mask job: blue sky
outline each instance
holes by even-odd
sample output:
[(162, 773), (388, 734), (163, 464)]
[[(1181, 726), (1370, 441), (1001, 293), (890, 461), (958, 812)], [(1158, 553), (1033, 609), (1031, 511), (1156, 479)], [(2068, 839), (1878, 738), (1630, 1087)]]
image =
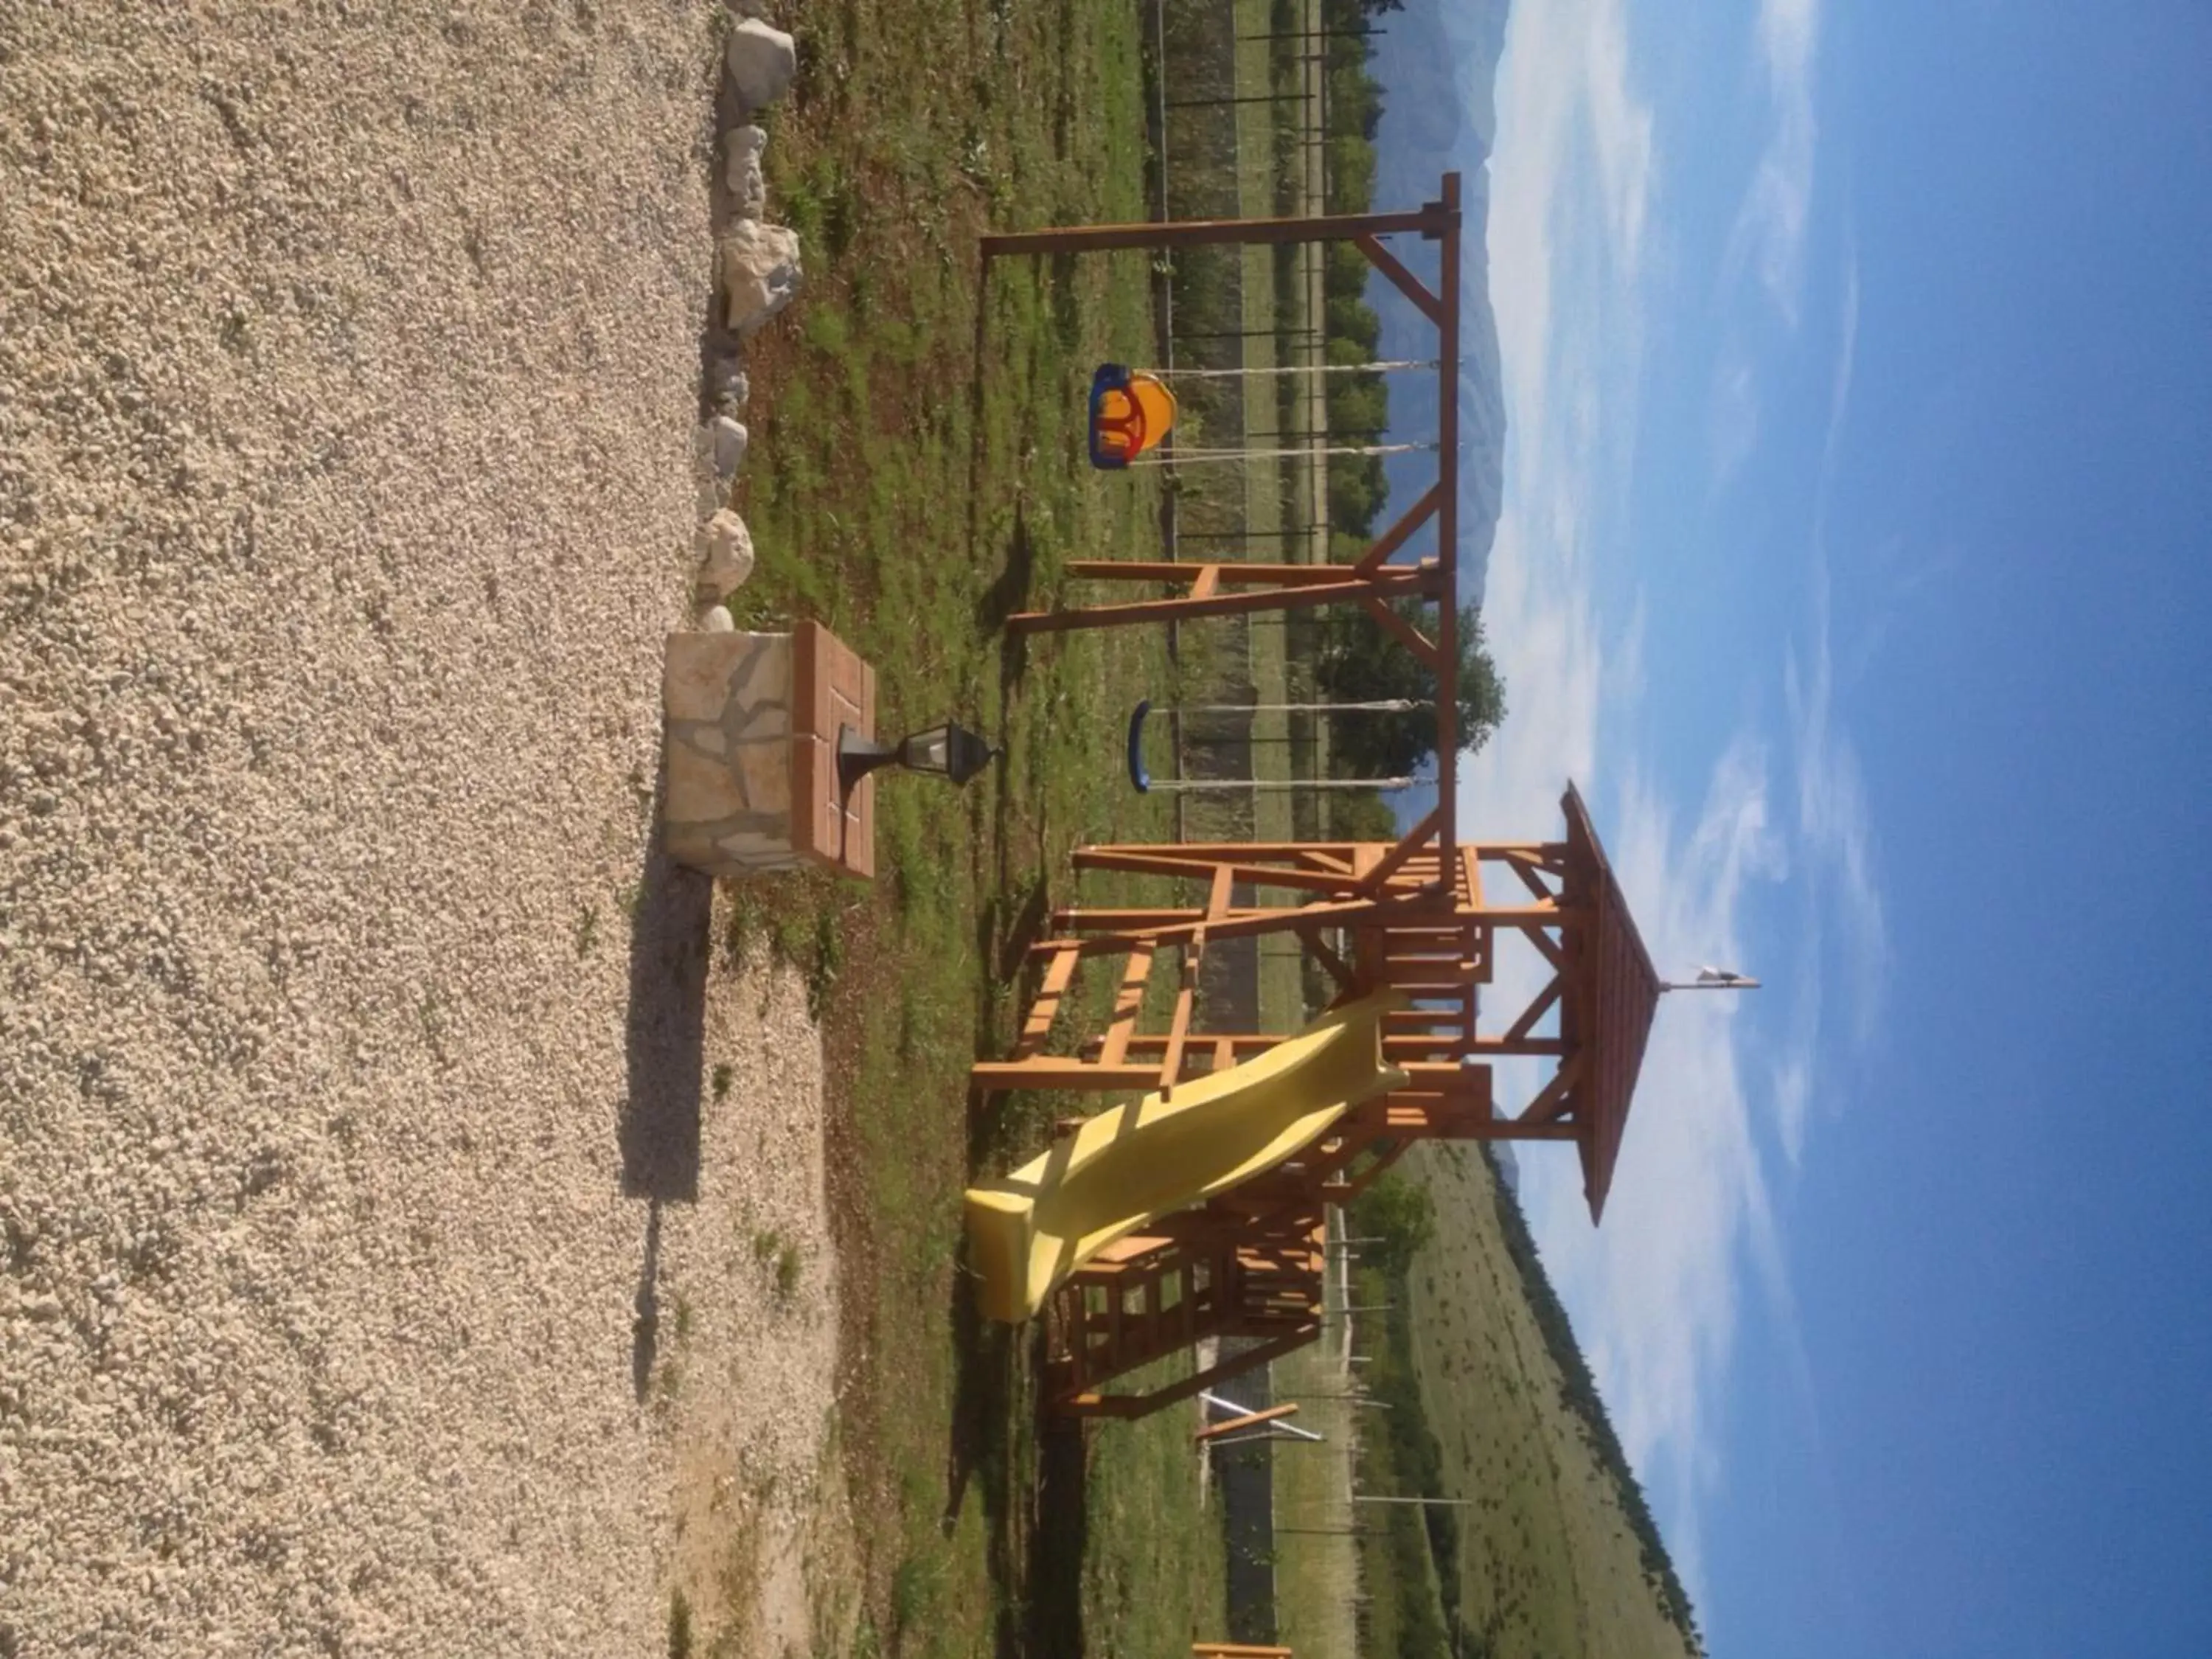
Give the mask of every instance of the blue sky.
[(1462, 783), (1470, 826), (1516, 837), (1552, 823), (1565, 780), (1583, 783), (1662, 970), (1723, 962), (1766, 979), (1756, 996), (1677, 996), (1661, 1012), (1604, 1228), (1589, 1228), (1570, 1158), (1525, 1153), (1526, 1196), (1550, 1261), (1719, 1655), (2212, 1654), (2212, 1015), (2201, 1007), (2212, 896), (2212, 9), (2189, 6), (1753, 3), (1632, 7), (1617, 0), (1519, 0), (1499, 75), (1488, 240), (1510, 421), (1504, 504), (1485, 605), (1512, 714)]

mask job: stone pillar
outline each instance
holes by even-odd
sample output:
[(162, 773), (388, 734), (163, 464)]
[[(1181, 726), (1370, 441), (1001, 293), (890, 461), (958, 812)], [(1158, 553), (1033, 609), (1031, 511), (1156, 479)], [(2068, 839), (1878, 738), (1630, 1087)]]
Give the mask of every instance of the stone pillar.
[(664, 680), (665, 783), (663, 816), (665, 849), (673, 860), (714, 876), (740, 876), (820, 865), (865, 878), (872, 874), (872, 779), (864, 780), (847, 799), (839, 792), (835, 755), (841, 726), (873, 737), (873, 672), (824, 628), (805, 622), (793, 634), (679, 633), (667, 639)]

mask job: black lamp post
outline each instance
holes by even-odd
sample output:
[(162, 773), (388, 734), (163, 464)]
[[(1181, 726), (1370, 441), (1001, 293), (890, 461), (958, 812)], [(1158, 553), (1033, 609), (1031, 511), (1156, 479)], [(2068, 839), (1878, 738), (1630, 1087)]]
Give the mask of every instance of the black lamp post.
[(980, 737), (950, 720), (908, 736), (896, 745), (885, 745), (859, 735), (848, 726), (841, 726), (837, 757), (841, 790), (848, 796), (862, 778), (882, 767), (895, 763), (910, 771), (942, 777), (957, 786), (964, 786), (984, 769), (998, 751)]

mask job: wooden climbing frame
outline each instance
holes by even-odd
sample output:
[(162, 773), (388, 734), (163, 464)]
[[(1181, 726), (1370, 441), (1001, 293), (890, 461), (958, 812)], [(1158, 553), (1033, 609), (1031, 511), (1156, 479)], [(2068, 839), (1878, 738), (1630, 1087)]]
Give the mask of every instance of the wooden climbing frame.
[[(1433, 850), (1399, 857), (1404, 843), (1213, 843), (1093, 846), (1075, 853), (1076, 868), (1149, 878), (1206, 896), (1203, 902), (1055, 911), (1053, 937), (1031, 948), (1039, 981), (1013, 1054), (971, 1068), (975, 1091), (1158, 1091), (1256, 1057), (1294, 1031), (1206, 1030), (1194, 1008), (1195, 963), (1211, 939), (1288, 932), (1322, 963), (1347, 1000), (1389, 986), (1410, 1000), (1383, 1018), (1383, 1055), (1407, 1073), (1406, 1085), (1348, 1110), (1316, 1147), (1197, 1209), (1165, 1218), (1107, 1251), (1060, 1291), (1047, 1386), (1062, 1410), (1127, 1416), (1174, 1402), (1258, 1362), (1245, 1352), (1164, 1389), (1130, 1396), (1103, 1393), (1102, 1384), (1210, 1335), (1295, 1346), (1318, 1334), (1322, 1290), (1318, 1230), (1327, 1205), (1350, 1201), (1419, 1139), (1558, 1140), (1577, 1146), (1594, 1218), (1602, 1209), (1659, 986), (1577, 791), (1562, 800), (1565, 833), (1552, 841), (1468, 842), (1444, 870)], [(1526, 1003), (1486, 1024), (1480, 1000), (1504, 946), (1516, 939), (1550, 971)], [(1120, 969), (1103, 1030), (1085, 1032), (1071, 1016), (1081, 965), (1103, 956)], [(1518, 1110), (1499, 1113), (1492, 1062), (1509, 1056), (1554, 1061), (1552, 1075)], [(1143, 1029), (1152, 975), (1174, 962), (1175, 993), (1165, 1030)], [(1064, 1024), (1074, 1027), (1062, 1053), (1048, 1048)]]
[[(1437, 805), (1395, 842), (1183, 843), (1085, 847), (1074, 866), (1163, 883), (1170, 891), (1159, 903), (1055, 911), (1052, 934), (1029, 952), (1036, 985), (1012, 1054), (972, 1067), (971, 1087), (982, 1098), (1012, 1090), (1162, 1092), (1256, 1057), (1293, 1031), (1207, 1030), (1197, 1007), (1198, 969), (1208, 945), (1233, 939), (1291, 934), (1346, 1001), (1390, 987), (1409, 1000), (1385, 1017), (1382, 1045), (1406, 1084), (1346, 1112), (1316, 1146), (1199, 1206), (1152, 1220), (1075, 1271), (1048, 1304), (1047, 1392), (1059, 1409), (1090, 1415), (1133, 1417), (1193, 1395), (1316, 1338), (1322, 1327), (1326, 1207), (1352, 1199), (1419, 1139), (1558, 1139), (1577, 1146), (1593, 1218), (1602, 1210), (1659, 986), (1577, 793), (1569, 787), (1560, 839), (1462, 844), (1457, 835), (1458, 374), (1461, 343), (1461, 178), (1447, 173), (1437, 199), (1409, 212), (1068, 228), (987, 236), (984, 257), (1348, 240), (1437, 329), (1437, 477), (1427, 491), (1350, 563), (1077, 562), (1073, 577), (1169, 587), (1168, 597), (1016, 614), (1008, 628), (1023, 635), (1345, 604), (1358, 605), (1436, 674)], [(1500, 945), (1517, 939), (1551, 969), (1543, 987), (1500, 1028), (1478, 1023)], [(1518, 1111), (1499, 1115), (1491, 1066), (1504, 1056), (1554, 1060), (1553, 1074)], [(1222, 1346), (1211, 1365), (1133, 1393), (1106, 1386), (1209, 1338)], [(1103, 1028), (1086, 1032), (1074, 1017), (1079, 974), (1100, 957), (1117, 974)], [(1439, 249), (1433, 289), (1382, 239), (1413, 235)], [(1408, 598), (1437, 606), (1433, 638), (1400, 612)], [(1433, 526), (1435, 553), (1401, 557)], [(1164, 1029), (1147, 1029), (1148, 1008), (1169, 1006)], [(1164, 967), (1174, 975), (1158, 1000), (1149, 994)]]

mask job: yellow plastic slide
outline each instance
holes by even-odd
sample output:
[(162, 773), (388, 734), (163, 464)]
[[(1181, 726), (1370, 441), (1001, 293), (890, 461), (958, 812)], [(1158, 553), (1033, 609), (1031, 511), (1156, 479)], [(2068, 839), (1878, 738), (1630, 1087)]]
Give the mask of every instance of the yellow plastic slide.
[(1335, 1010), (1304, 1030), (1236, 1066), (1178, 1086), (1170, 1103), (1157, 1093), (1094, 1116), (1038, 1158), (1000, 1180), (967, 1190), (964, 1206), (971, 1262), (981, 1278), (981, 1306), (988, 1317), (1017, 1323), (1036, 1316), (1056, 1286), (1099, 1251), (1159, 1216), (1204, 1201), (1291, 1158), (1318, 1139), (1346, 1110), (1406, 1082), (1405, 1074), (1382, 1060), (1381, 1038), (1383, 1013), (1405, 1005), (1403, 994), (1384, 990)]

